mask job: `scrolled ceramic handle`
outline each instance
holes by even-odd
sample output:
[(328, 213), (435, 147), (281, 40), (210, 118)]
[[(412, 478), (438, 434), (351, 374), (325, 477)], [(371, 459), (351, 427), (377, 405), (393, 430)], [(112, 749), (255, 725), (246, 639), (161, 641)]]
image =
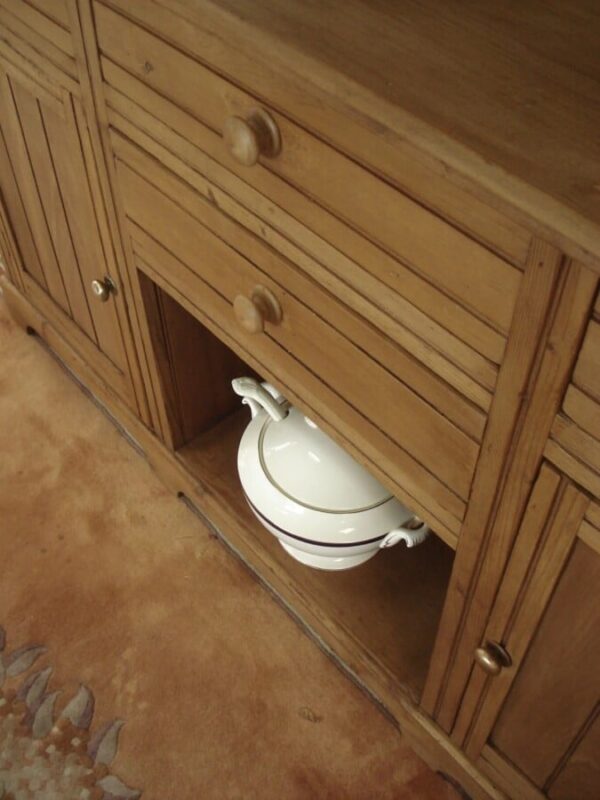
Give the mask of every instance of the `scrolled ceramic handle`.
[(386, 535), (380, 544), (380, 549), (394, 546), (401, 541), (405, 542), (407, 547), (413, 547), (423, 542), (429, 534), (429, 527), (423, 522), (418, 528), (398, 528), (393, 530)]
[(264, 409), (271, 418), (276, 422), (283, 420), (289, 412), (288, 407), (281, 397), (282, 402), (278, 402), (270, 391), (253, 378), (247, 377), (243, 377), (232, 380), (232, 387), (235, 393), (243, 398), (243, 402), (250, 406), (254, 418), (258, 407)]

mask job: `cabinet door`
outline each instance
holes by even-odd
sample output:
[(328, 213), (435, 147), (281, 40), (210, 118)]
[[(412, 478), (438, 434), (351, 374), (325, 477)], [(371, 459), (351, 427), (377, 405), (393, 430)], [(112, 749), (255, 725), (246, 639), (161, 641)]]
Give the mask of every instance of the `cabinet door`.
[(103, 211), (87, 126), (80, 99), (61, 85), (50, 80), (38, 69), (0, 57), (0, 182), (10, 224), (20, 252), (22, 289), (43, 314), (58, 325), (69, 342), (123, 398), (135, 405), (121, 321), (126, 317), (119, 293), (112, 291), (105, 303), (93, 292), (93, 280), (117, 283), (108, 274), (110, 238), (104, 228)]
[[(467, 724), (459, 713), (454, 733), (459, 732), (468, 755), (511, 797), (537, 798), (548, 797), (557, 800), (596, 800), (600, 795), (600, 727), (597, 721), (600, 704), (600, 606), (596, 600), (600, 581), (600, 530), (596, 527), (600, 513), (584, 492), (545, 463), (534, 488), (485, 633), (483, 667), (475, 665), (465, 697), (465, 709), (471, 693), (479, 691), (479, 705), (474, 718)], [(513, 663), (493, 674), (494, 643), (502, 644)], [(492, 653), (492, 663), (485, 664), (485, 655)]]
[(600, 795), (600, 728), (598, 721), (600, 694), (600, 606), (597, 595), (600, 584), (600, 531), (595, 530), (597, 551), (580, 539), (576, 542), (543, 619), (492, 730), (482, 756), (489, 761), (489, 750), (493, 749), (492, 759), (507, 761), (536, 787), (553, 800), (596, 800)]

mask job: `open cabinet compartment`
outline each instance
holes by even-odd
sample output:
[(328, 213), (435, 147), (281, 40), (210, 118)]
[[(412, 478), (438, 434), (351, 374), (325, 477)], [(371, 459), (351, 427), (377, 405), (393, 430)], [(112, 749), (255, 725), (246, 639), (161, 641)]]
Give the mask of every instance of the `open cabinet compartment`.
[(340, 572), (321, 571), (302, 565), (288, 555), (274, 536), (259, 523), (245, 501), (237, 470), (237, 450), (242, 433), (249, 421), (249, 411), (231, 389), (231, 379), (246, 375), (261, 378), (244, 360), (141, 271), (139, 276), (170, 434), (170, 440), (177, 457), (200, 487), (200, 496), (210, 498), (212, 510), (219, 508), (219, 519), (215, 521), (210, 508), (199, 507), (216, 525), (225, 540), (239, 553), (346, 665), (384, 700), (381, 687), (393, 687), (417, 702), (423, 689), (455, 553), (440, 538), (431, 534), (423, 544), (409, 550), (402, 544), (385, 550), (357, 568)]

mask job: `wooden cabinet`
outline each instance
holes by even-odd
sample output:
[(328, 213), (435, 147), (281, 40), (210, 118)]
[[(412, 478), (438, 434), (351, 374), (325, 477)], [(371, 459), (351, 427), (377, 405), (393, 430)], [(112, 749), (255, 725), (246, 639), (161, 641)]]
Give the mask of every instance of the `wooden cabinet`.
[[(458, 781), (476, 799), (590, 800), (600, 795), (598, 718), (600, 467), (600, 233), (597, 182), (597, 72), (583, 15), (561, 7), (559, 20), (497, 2), (494, 13), (473, 5), (460, 17), (437, 0), (402, 8), (387, 0), (315, 5), (310, 16), (302, 2), (222, 0), (85, 0), (0, 2), (0, 246), (8, 271), (7, 297), (23, 322), (41, 332), (134, 436), (167, 484), (208, 516), (224, 537), (394, 716), (432, 765)], [(271, 381), (431, 525), (435, 535), (411, 557), (396, 548), (353, 573), (333, 576), (299, 568), (253, 518), (238, 487), (234, 455), (246, 421), (228, 385), (242, 371)], [(280, 313), (271, 315), (253, 297), (273, 297)], [(98, 302), (91, 282), (106, 282), (108, 302)]]
[[(12, 4), (12, 11), (0, 9), (8, 39), (0, 42), (0, 171), (5, 209), (4, 224), (13, 242), (12, 268), (24, 292), (43, 314), (60, 326), (79, 353), (128, 404), (137, 409), (130, 363), (134, 358), (130, 342), (126, 308), (114, 262), (113, 249), (98, 172), (97, 153), (93, 150), (70, 32), (61, 26), (70, 19), (57, 5), (59, 22), (46, 23), (43, 14), (26, 5)], [(60, 69), (50, 60), (53, 56), (60, 65)]]

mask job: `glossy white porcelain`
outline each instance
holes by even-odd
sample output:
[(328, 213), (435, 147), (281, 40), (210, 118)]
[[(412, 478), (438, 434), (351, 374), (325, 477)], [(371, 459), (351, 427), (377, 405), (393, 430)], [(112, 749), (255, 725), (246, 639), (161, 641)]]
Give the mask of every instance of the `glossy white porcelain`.
[(252, 418), (241, 439), (238, 454), (238, 470), (247, 501), (261, 523), (277, 537), (288, 553), (301, 562), (322, 569), (339, 570), (355, 566), (373, 557), (380, 549), (404, 541), (410, 548), (425, 539), (429, 530), (372, 476), (306, 416), (292, 406), (272, 387), (249, 378), (233, 380), (233, 388), (250, 407)]

